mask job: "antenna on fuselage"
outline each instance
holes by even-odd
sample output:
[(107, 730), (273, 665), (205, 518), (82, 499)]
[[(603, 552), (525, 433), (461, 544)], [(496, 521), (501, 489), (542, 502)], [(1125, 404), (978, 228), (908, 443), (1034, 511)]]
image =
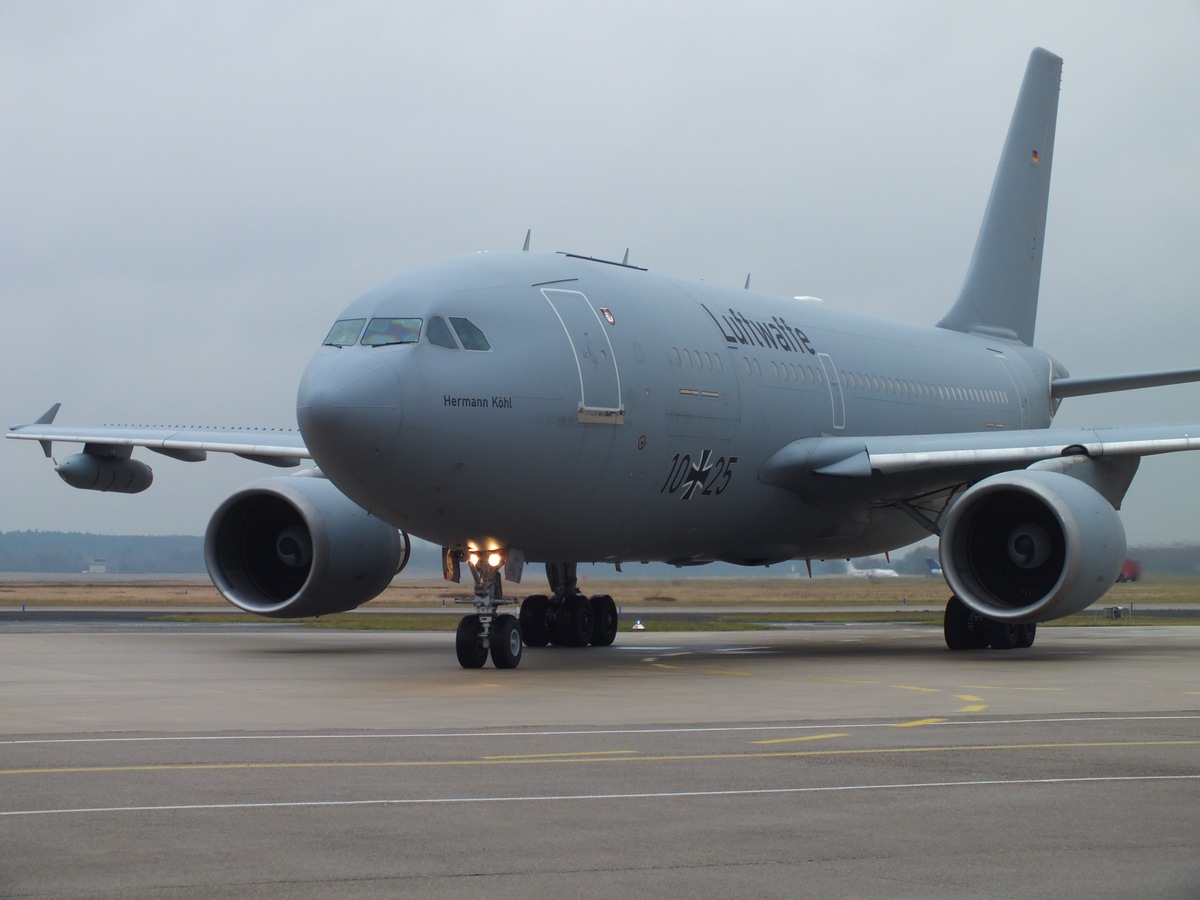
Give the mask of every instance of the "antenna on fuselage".
[(751, 281), (751, 273), (748, 273), (746, 277), (744, 288), (745, 290), (749, 290)]
[(530, 247), (531, 233), (531, 229), (527, 229), (527, 232), (524, 241), (522, 249), (523, 252), (528, 252)]
[(622, 265), (628, 265), (629, 257), (629, 248), (627, 247), (625, 251), (624, 256), (622, 261)]

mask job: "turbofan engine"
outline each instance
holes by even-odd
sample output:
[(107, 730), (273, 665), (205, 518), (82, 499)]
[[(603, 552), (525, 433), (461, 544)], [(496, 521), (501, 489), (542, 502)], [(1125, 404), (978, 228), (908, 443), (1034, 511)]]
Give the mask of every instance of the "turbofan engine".
[(215, 512), (206, 531), (204, 549), (206, 565), (213, 583), (230, 602), (244, 610), (268, 617), (305, 617), (341, 612), (356, 608), (381, 593), (408, 561), (410, 546), (407, 535), (370, 514), (349, 500), (327, 479), (314, 473), (270, 478), (249, 485), (228, 498)]
[(1056, 471), (1023, 470), (991, 476), (970, 488), (950, 510), (940, 544), (941, 563), (946, 580), (958, 598), (971, 609), (991, 619), (1013, 623), (1034, 623), (1063, 617), (1079, 612), (1097, 600), (1113, 585), (1124, 560), (1126, 548), (1124, 528), (1112, 504), (1087, 483)]

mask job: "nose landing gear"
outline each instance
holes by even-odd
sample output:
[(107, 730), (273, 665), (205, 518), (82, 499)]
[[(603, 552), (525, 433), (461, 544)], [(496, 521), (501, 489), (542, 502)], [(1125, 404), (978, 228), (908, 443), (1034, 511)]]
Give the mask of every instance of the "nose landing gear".
[(520, 624), (514, 615), (497, 613), (500, 606), (516, 604), (514, 599), (504, 599), (500, 575), (504, 562), (502, 554), (496, 553), (484, 554), (472, 553), (466, 558), (475, 584), (472, 598), (459, 598), (456, 602), (473, 604), (476, 611), (461, 618), (456, 635), (456, 654), (462, 668), (482, 668), (490, 654), (495, 668), (510, 669), (518, 667), (522, 656), (523, 644)]

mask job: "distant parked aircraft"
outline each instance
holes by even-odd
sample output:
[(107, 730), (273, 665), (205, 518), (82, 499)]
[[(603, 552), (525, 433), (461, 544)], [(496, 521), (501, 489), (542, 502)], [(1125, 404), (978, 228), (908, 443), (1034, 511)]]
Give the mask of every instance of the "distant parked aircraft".
[(871, 580), (875, 580), (900, 577), (894, 569), (880, 567), (872, 568), (857, 568), (852, 564), (848, 573), (851, 577)]

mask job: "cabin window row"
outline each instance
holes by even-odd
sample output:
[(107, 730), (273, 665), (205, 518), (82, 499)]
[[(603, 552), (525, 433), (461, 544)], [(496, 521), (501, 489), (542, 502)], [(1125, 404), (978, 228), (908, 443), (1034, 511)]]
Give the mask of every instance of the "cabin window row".
[(672, 348), (670, 355), (670, 362), (672, 366), (679, 368), (687, 368), (723, 372), (723, 365), (719, 355), (705, 351)]
[[(1008, 391), (988, 388), (940, 385), (846, 371), (841, 371), (840, 376), (843, 389), (930, 401), (969, 402), (1007, 406), (1011, 401)], [(818, 366), (770, 361), (771, 374), (776, 380), (825, 386), (826, 382), (824, 371)], [(721, 356), (705, 351), (671, 348), (670, 363), (675, 367), (719, 371), (723, 371)], [(744, 356), (737, 365), (744, 375), (763, 377), (763, 368), (758, 359)]]
[[(780, 363), (774, 361), (770, 363), (773, 376), (778, 380), (819, 385), (825, 385), (825, 376), (823, 370), (818, 366), (790, 363), (792, 362)], [(746, 374), (762, 375), (762, 371), (757, 360), (744, 357), (742, 368)]]
[(1009, 392), (990, 388), (938, 385), (888, 377), (843, 371), (840, 376), (845, 389), (916, 399), (982, 403), (1006, 406), (1009, 402)]

